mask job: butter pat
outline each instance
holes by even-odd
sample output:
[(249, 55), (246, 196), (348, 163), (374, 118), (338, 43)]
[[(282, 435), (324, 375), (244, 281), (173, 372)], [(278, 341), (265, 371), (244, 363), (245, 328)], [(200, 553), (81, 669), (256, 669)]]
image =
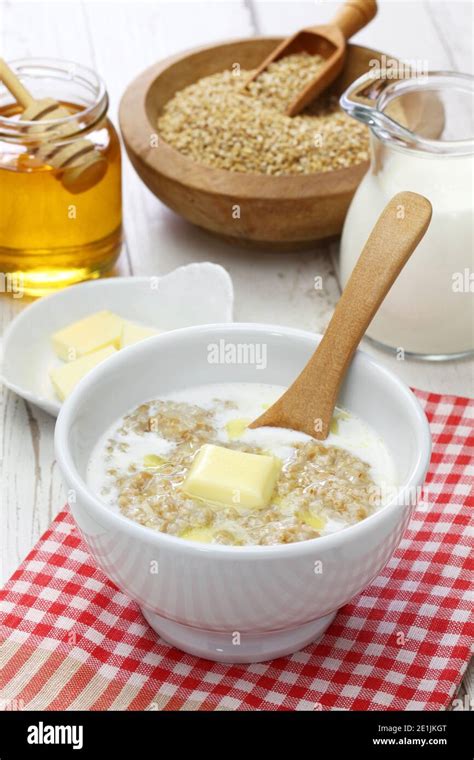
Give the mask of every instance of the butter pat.
[(213, 533), (210, 529), (206, 528), (192, 528), (182, 533), (180, 537), (188, 540), (193, 541), (200, 543), (212, 543), (213, 539)]
[(166, 463), (167, 460), (160, 456), (153, 454), (151, 454), (144, 457), (143, 463), (146, 468), (156, 468), (161, 466)]
[(111, 346), (118, 350), (120, 346), (123, 322), (119, 316), (108, 311), (103, 310), (71, 324), (55, 333), (52, 337), (53, 347), (58, 357), (66, 361), (70, 361), (105, 348)]
[(74, 361), (65, 364), (50, 371), (50, 377), (56, 393), (62, 401), (69, 395), (80, 379), (88, 373), (91, 369), (110, 356), (117, 352), (113, 346), (108, 346), (100, 350), (86, 355)]
[(327, 521), (323, 517), (314, 514), (309, 510), (300, 514), (300, 518), (304, 523), (312, 527), (317, 530), (323, 530)]
[(248, 419), (240, 418), (242, 419), (233, 419), (226, 423), (226, 429), (229, 439), (238, 439), (245, 431), (252, 420)]
[(120, 344), (120, 348), (124, 348), (139, 342), (144, 339), (158, 334), (159, 331), (152, 328), (135, 324), (127, 321), (123, 321)]
[(272, 456), (246, 453), (210, 444), (204, 444), (198, 453), (183, 485), (184, 492), (190, 496), (214, 503), (246, 509), (263, 508), (269, 504), (279, 475), (280, 463)]

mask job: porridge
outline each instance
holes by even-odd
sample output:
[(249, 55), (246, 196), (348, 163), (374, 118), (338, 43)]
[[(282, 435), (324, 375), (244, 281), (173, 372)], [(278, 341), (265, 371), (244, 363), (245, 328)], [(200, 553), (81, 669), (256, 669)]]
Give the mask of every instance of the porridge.
[(322, 443), (296, 431), (266, 427), (252, 430), (246, 427), (284, 392), (284, 387), (250, 383), (205, 385), (179, 391), (142, 404), (119, 420), (98, 442), (92, 453), (88, 470), (88, 484), (107, 505), (144, 526), (176, 536), (204, 543), (239, 545), (262, 545), (299, 542), (337, 531), (362, 520), (384, 504), (384, 489), (395, 486), (395, 471), (389, 452), (380, 437), (364, 421), (341, 409), (336, 409), (328, 439)]

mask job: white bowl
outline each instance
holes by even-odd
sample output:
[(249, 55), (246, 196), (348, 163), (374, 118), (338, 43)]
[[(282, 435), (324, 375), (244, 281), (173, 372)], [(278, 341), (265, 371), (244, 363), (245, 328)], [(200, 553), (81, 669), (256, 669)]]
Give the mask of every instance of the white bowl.
[[(177, 330), (148, 340), (112, 357), (81, 381), (62, 408), (57, 422), (55, 443), (57, 459), (67, 485), (72, 513), (97, 563), (124, 592), (137, 601), (150, 625), (167, 641), (188, 652), (214, 660), (230, 662), (260, 661), (294, 652), (320, 636), (342, 606), (364, 589), (389, 561), (404, 532), (429, 464), (431, 443), (427, 419), (413, 394), (400, 380), (361, 351), (355, 355), (340, 396), (340, 403), (368, 422), (385, 440), (396, 465), (399, 488), (395, 499), (362, 522), (337, 533), (312, 540), (287, 545), (238, 547), (198, 544), (148, 529), (105, 506), (86, 484), (86, 469), (91, 449), (105, 429), (132, 407), (163, 393), (203, 383), (262, 382), (287, 386), (297, 376), (319, 341), (314, 334), (288, 328), (256, 324), (236, 323), (225, 325), (207, 325)], [(267, 366), (262, 370), (248, 364), (208, 364), (208, 346), (221, 340), (241, 344), (267, 344)], [(316, 563), (322, 562), (322, 573), (315, 572)]]
[(3, 361), (1, 379), (7, 387), (28, 401), (57, 417), (62, 404), (55, 395), (49, 376), (49, 369), (62, 363), (53, 352), (51, 337), (54, 332), (71, 323), (102, 309), (108, 309), (127, 319), (161, 330), (169, 330), (197, 324), (232, 321), (233, 289), (230, 277), (224, 268), (209, 262), (200, 262), (180, 267), (163, 276), (123, 277), (97, 280), (74, 285), (35, 302), (23, 310), (9, 325), (3, 339)]

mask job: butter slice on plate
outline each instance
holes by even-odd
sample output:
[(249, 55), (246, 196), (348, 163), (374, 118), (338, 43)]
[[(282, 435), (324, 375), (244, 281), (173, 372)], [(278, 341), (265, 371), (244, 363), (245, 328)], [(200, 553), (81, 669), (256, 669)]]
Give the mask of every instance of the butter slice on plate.
[(56, 393), (62, 401), (69, 395), (80, 379), (88, 373), (91, 369), (110, 356), (117, 352), (113, 346), (108, 346), (98, 351), (93, 352), (71, 362), (66, 363), (59, 367), (56, 367), (50, 370), (50, 377)]
[(121, 338), (120, 343), (120, 348), (125, 348), (149, 337), (159, 334), (159, 331), (152, 328), (140, 325), (124, 320), (122, 326)]
[(187, 495), (216, 504), (228, 505), (240, 509), (265, 508), (270, 502), (279, 474), (280, 467), (277, 459), (273, 456), (247, 453), (205, 443), (201, 448), (195, 458), (182, 488)]
[(119, 350), (124, 319), (107, 310), (103, 310), (69, 325), (53, 334), (52, 339), (54, 349), (58, 357), (67, 362), (111, 346)]

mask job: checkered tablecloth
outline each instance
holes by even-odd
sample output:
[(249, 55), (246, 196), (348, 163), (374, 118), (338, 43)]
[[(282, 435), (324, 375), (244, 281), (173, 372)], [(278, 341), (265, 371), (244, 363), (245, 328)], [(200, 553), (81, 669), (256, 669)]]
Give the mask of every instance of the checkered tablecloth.
[(217, 664), (185, 654), (162, 642), (146, 624), (136, 604), (130, 601), (94, 564), (67, 510), (61, 512), (0, 593), (0, 707), (7, 709), (229, 710), (410, 709), (440, 710), (448, 706), (467, 666), (474, 630), (469, 621), (472, 560), (469, 527), (473, 498), (474, 401), (416, 391), (430, 420), (434, 449), (424, 496), (397, 551), (387, 567), (363, 593), (341, 610), (321, 641), (292, 656), (251, 666)]

